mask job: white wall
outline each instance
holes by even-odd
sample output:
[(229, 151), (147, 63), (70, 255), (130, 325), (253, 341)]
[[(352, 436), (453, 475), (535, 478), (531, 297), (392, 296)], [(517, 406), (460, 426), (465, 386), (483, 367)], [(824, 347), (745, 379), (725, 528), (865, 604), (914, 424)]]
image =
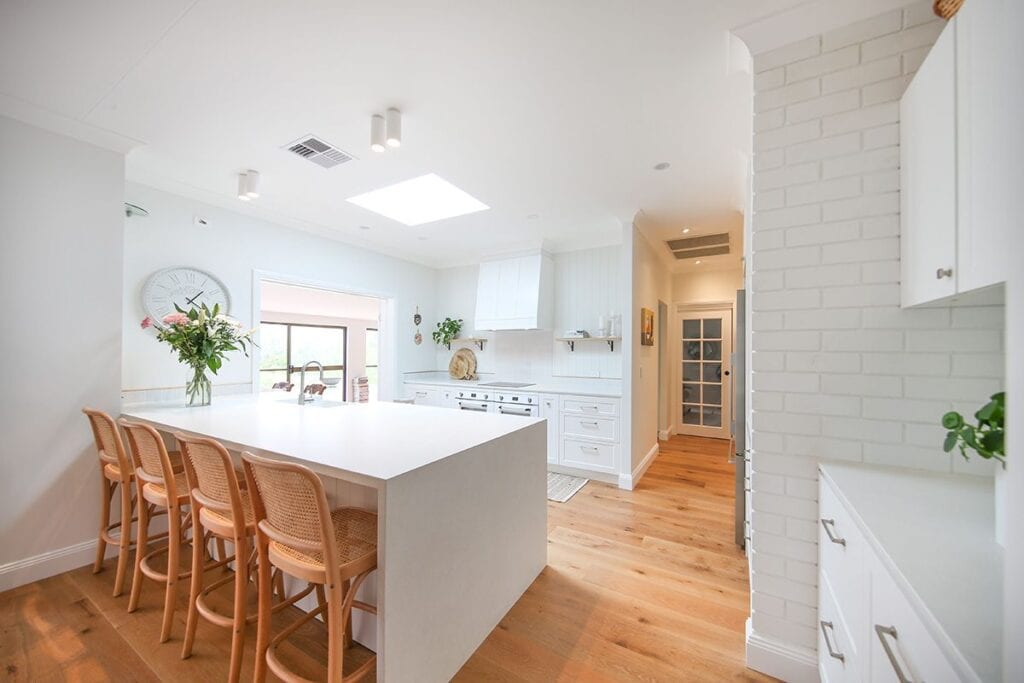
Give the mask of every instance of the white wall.
[(657, 316), (659, 300), (667, 302), (671, 299), (671, 274), (661, 257), (659, 248), (654, 246), (635, 227), (631, 227), (632, 243), (632, 300), (631, 313), (624, 326), (624, 334), (631, 337), (626, 353), (630, 359), (631, 461), (634, 472), (650, 463), (647, 458), (658, 449), (658, 389), (659, 363), (657, 346), (644, 346), (640, 344), (640, 334), (641, 308), (648, 308), (656, 314), (655, 329), (659, 323)]
[[(899, 309), (898, 98), (943, 25), (932, 16), (929, 3), (922, 0), (906, 8), (755, 57), (755, 138), (751, 305), (752, 311), (752, 620), (748, 642), (763, 667), (761, 642), (803, 664), (806, 677), (817, 677), (813, 666), (816, 644), (816, 463), (826, 458), (944, 471), (992, 472), (989, 464), (942, 453), (941, 414), (952, 408), (971, 413), (1004, 384), (1003, 307)], [(788, 670), (765, 668), (766, 672), (784, 676)]]
[(672, 304), (680, 304), (735, 303), (736, 291), (743, 288), (743, 269), (739, 267), (734, 269), (701, 271), (697, 270), (674, 274), (672, 280)]
[(121, 336), (121, 291), (124, 157), (120, 154), (0, 117), (0, 306), (4, 320), (0, 356), (6, 359), (5, 390), (0, 398), (0, 432), (4, 433), (0, 464), (0, 590), (85, 564), (93, 558), (100, 504), (98, 462), (88, 422), (79, 410), (86, 405), (117, 414), (119, 405)]
[[(183, 386), (185, 373), (168, 348), (155, 340), (151, 330), (141, 330), (138, 323), (144, 315), (139, 296), (146, 277), (160, 268), (176, 265), (189, 265), (205, 269), (221, 278), (232, 294), (232, 314), (248, 325), (252, 324), (253, 270), (268, 271), (331, 285), (345, 291), (395, 298), (396, 316), (392, 329), (398, 373), (391, 388), (397, 392), (402, 372), (433, 369), (435, 360), (432, 344), (414, 345), (412, 317), (417, 304), (426, 321), (433, 317), (436, 270), (321, 237), (311, 235), (130, 182), (125, 199), (149, 210), (149, 217), (127, 220), (124, 237), (124, 335), (123, 384), (126, 400), (135, 400), (149, 390)], [(227, 362), (215, 380), (214, 395), (238, 389), (248, 390), (251, 382), (251, 364), (240, 354)], [(192, 224), (195, 214), (207, 218), (211, 224), (203, 228)], [(389, 341), (382, 338), (382, 357)]]
[(587, 377), (622, 378), (622, 351), (620, 345), (612, 352), (604, 343), (577, 344), (575, 352), (569, 352), (567, 345), (553, 340), (568, 329), (583, 328), (594, 332), (601, 314), (621, 313), (625, 281), (621, 271), (622, 247), (612, 246), (553, 255), (554, 275), (554, 330), (514, 331), (476, 331), (474, 325), (477, 284), (479, 267), (474, 265), (440, 270), (438, 277), (436, 318), (423, 317), (424, 344), (436, 348), (436, 369), (446, 370), (455, 346), (451, 350), (434, 345), (430, 335), (438, 321), (446, 317), (464, 319), (462, 336), (488, 338), (483, 350), (470, 346), (476, 354), (479, 373), (496, 373), (506, 378), (540, 380), (551, 377)]

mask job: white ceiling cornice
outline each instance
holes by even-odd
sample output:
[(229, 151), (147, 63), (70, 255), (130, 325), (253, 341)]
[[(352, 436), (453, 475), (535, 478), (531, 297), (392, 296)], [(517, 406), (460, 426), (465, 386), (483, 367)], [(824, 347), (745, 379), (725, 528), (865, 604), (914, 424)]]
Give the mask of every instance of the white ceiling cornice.
[(767, 15), (756, 20), (733, 28), (732, 32), (746, 44), (752, 55), (761, 54), (815, 35), (820, 34), (905, 6), (910, 0), (859, 0), (852, 2), (845, 0), (808, 0), (790, 8)]
[(46, 109), (18, 98), (0, 92), (0, 115), (34, 126), (125, 155), (133, 149), (145, 144), (144, 142)]

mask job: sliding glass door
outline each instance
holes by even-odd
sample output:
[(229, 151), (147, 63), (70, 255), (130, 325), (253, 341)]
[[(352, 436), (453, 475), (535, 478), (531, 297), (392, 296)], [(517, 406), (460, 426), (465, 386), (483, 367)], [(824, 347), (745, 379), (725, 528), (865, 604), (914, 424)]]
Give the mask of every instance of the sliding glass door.
[[(260, 326), (260, 391), (270, 390), (274, 383), (285, 381), (298, 384), (302, 365), (310, 361), (319, 361), (324, 367), (324, 378), (337, 378), (342, 400), (346, 398), (347, 384), (345, 359), (347, 355), (347, 327), (334, 326), (264, 322)], [(319, 379), (319, 371), (314, 367), (307, 374), (307, 383)]]

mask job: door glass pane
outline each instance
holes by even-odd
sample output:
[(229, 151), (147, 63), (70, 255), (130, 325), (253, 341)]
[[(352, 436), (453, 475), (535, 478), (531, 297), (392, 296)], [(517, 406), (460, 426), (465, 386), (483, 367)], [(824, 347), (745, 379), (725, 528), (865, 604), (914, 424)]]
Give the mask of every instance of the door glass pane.
[(698, 319), (689, 319), (683, 321), (683, 339), (699, 339), (701, 336), (701, 321)]
[(716, 383), (721, 382), (721, 363), (703, 363), (703, 381)]
[(705, 384), (703, 387), (703, 402), (705, 405), (716, 406), (720, 406), (722, 398), (722, 389), (721, 385), (715, 384)]
[(703, 425), (711, 427), (721, 427), (722, 423), (722, 415), (721, 408), (703, 407)]
[(700, 425), (701, 420), (700, 407), (695, 405), (683, 405), (683, 424)]
[(712, 319), (703, 319), (703, 339), (722, 339), (722, 318), (714, 318)]
[(683, 403), (700, 403), (700, 384), (683, 384)]
[(705, 341), (703, 344), (703, 354), (704, 360), (721, 360), (722, 342), (718, 341)]
[(344, 365), (345, 335), (344, 328), (293, 326), (291, 342), (291, 361), (293, 366), (300, 367), (308, 361), (316, 360), (325, 365)]
[(278, 371), (260, 371), (260, 391), (270, 391), (274, 383), (287, 381), (287, 372), (283, 370)]
[(287, 367), (287, 326), (282, 324), (261, 323), (259, 339), (260, 369), (283, 369)]
[(687, 341), (683, 343), (684, 349), (684, 360), (699, 360), (701, 352), (701, 342), (697, 341)]
[(683, 381), (699, 381), (700, 377), (700, 363), (690, 362), (692, 363), (683, 363)]

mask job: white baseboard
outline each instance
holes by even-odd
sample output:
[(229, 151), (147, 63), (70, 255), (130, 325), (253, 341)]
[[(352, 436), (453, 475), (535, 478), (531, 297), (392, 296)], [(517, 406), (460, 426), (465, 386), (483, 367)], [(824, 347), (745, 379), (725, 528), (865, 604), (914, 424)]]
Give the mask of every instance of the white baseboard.
[(607, 473), (597, 472), (589, 470), (548, 463), (547, 468), (548, 471), (602, 482), (617, 485), (619, 481), (618, 475), (611, 473)]
[(658, 454), (660, 447), (658, 442), (655, 443), (640, 462), (632, 471), (629, 475), (619, 475), (619, 487), (628, 490), (632, 490), (642, 477)]
[(658, 435), (659, 441), (665, 441), (669, 440), (674, 433), (675, 429), (675, 425), (671, 425), (667, 428), (659, 431)]
[(746, 629), (746, 663), (747, 667), (790, 683), (818, 683), (820, 679), (816, 651), (795, 647), (756, 633), (752, 631), (750, 619), (748, 617)]
[[(92, 563), (95, 559), (97, 539), (92, 539), (67, 547), (58, 549), (27, 558), (0, 565), (0, 592), (43, 579)], [(107, 558), (118, 551), (117, 545), (108, 544)]]

